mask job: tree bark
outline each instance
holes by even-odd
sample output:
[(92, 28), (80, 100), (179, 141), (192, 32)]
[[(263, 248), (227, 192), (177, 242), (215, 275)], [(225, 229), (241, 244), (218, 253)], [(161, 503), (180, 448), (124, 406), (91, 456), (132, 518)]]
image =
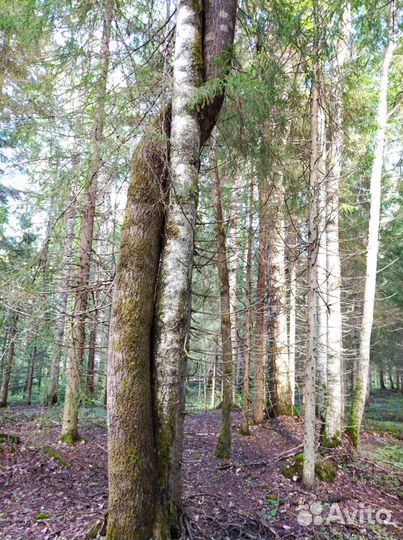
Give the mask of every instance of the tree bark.
[(253, 214), (252, 210), (253, 196), (253, 183), (251, 182), (249, 187), (248, 208), (248, 216), (249, 220), (248, 227), (247, 253), (246, 270), (246, 297), (247, 305), (246, 324), (245, 355), (243, 381), (243, 392), (242, 417), (240, 427), (240, 434), (245, 435), (250, 435), (249, 420), (250, 390), (250, 367), (252, 362), (253, 319), (252, 300), (252, 261), (253, 239)]
[(239, 383), (240, 359), (238, 352), (238, 326), (237, 322), (238, 318), (237, 313), (237, 274), (238, 264), (237, 241), (237, 222), (238, 218), (237, 203), (238, 178), (236, 174), (233, 178), (231, 197), (230, 216), (229, 233), (227, 242), (228, 246), (228, 274), (229, 284), (230, 306), (231, 335), (233, 370), (233, 401), (235, 401)]
[(318, 239), (317, 187), (318, 177), (318, 165), (321, 145), (319, 125), (319, 111), (320, 107), (318, 89), (318, 69), (315, 65), (311, 101), (311, 148), (309, 182), (309, 210), (308, 243), (307, 324), (307, 343), (305, 363), (304, 392), (304, 449), (303, 482), (306, 487), (313, 487), (315, 478), (315, 406), (316, 398), (315, 393), (317, 346), (317, 296), (318, 292), (317, 271)]
[(317, 275), (316, 279), (317, 283), (316, 297), (317, 305), (317, 322), (316, 326), (317, 340), (316, 381), (317, 394), (316, 399), (317, 415), (323, 423), (325, 411), (327, 395), (327, 342), (328, 332), (327, 309), (327, 232), (326, 209), (326, 186), (325, 155), (325, 119), (323, 95), (322, 73), (318, 71), (317, 81), (318, 101), (317, 128), (317, 142), (318, 146), (317, 151), (317, 161), (315, 165), (316, 175), (316, 193), (317, 199), (316, 206), (316, 210), (318, 229), (316, 271)]
[(221, 335), (223, 366), (223, 393), (221, 427), (215, 451), (215, 457), (225, 459), (230, 458), (231, 446), (231, 422), (232, 392), (233, 358), (231, 314), (231, 302), (229, 280), (229, 273), (227, 263), (226, 234), (222, 208), (220, 178), (218, 170), (216, 151), (216, 144), (214, 141), (210, 155), (211, 172), (213, 184), (213, 203), (216, 221), (215, 225), (217, 245), (217, 266), (219, 278), (220, 299), (221, 311)]
[[(183, 219), (178, 207), (182, 197), (186, 203), (185, 214), (192, 206), (196, 196), (179, 184), (177, 193), (172, 189), (165, 229), (167, 245), (163, 252), (162, 238), (168, 165), (166, 147), (169, 140), (170, 106), (157, 122), (157, 130), (166, 137), (165, 142), (146, 135), (134, 155), (119, 259), (112, 312), (108, 368), (109, 456), (109, 504), (107, 538), (124, 540), (134, 538), (169, 538), (176, 533), (178, 514), (183, 402), (183, 380), (186, 343), (184, 339), (188, 325), (190, 267), (192, 263), (193, 230)], [(215, 62), (218, 56), (230, 50), (233, 41), (236, 10), (236, 0), (221, 0), (213, 3), (204, 3), (204, 20), (199, 47), (193, 50), (193, 67), (203, 64), (204, 81), (225, 77), (230, 63)], [(223, 101), (223, 93), (219, 93), (208, 104), (200, 103), (198, 116), (200, 135), (198, 147), (206, 141), (215, 123)], [(189, 263), (186, 267), (178, 262), (174, 248), (180, 240), (181, 250)], [(169, 302), (173, 289), (165, 288), (165, 284), (183, 290), (181, 298), (174, 298), (174, 305)], [(183, 2), (183, 9), (193, 12), (193, 3)], [(198, 165), (198, 155), (195, 163), (186, 163), (186, 170)], [(136, 418), (136, 422), (128, 421), (126, 411)], [(162, 355), (168, 350), (169, 361)]]
[(98, 179), (101, 166), (101, 145), (103, 138), (103, 131), (105, 120), (105, 102), (110, 54), (110, 43), (114, 4), (114, 0), (104, 0), (103, 21), (99, 68), (99, 76), (96, 90), (95, 113), (92, 129), (92, 142), (90, 152), (90, 173), (85, 194), (84, 209), (81, 223), (79, 260), (76, 289), (72, 319), (72, 349), (68, 359), (65, 402), (64, 407), (61, 436), (61, 440), (71, 445), (80, 438), (78, 432), (78, 412), (81, 390), (81, 377), (85, 343), (85, 328), (88, 292), (96, 207), (98, 188)]
[(7, 355), (4, 362), (2, 376), (2, 381), (0, 391), (0, 407), (6, 407), (8, 403), (8, 396), (9, 386), (12, 368), (14, 360), (14, 356), (15, 344), (17, 338), (18, 330), (17, 326), (18, 320), (18, 314), (14, 313), (10, 319), (10, 327), (9, 334)]
[(341, 442), (342, 418), (342, 326), (341, 303), (341, 270), (339, 240), (339, 193), (341, 178), (343, 143), (343, 105), (342, 101), (343, 89), (344, 65), (348, 57), (351, 28), (351, 8), (349, 3), (346, 4), (342, 24), (342, 35), (337, 44), (336, 56), (332, 68), (332, 88), (330, 96), (330, 105), (332, 113), (331, 120), (329, 160), (329, 170), (327, 182), (327, 306), (328, 313), (327, 358), (327, 394), (324, 423), (322, 431), (322, 445), (329, 447), (338, 446)]
[(355, 446), (359, 445), (359, 437), (364, 411), (367, 392), (370, 358), (371, 334), (372, 330), (376, 287), (377, 262), (379, 243), (379, 232), (381, 193), (381, 184), (385, 138), (387, 122), (387, 102), (389, 70), (397, 44), (395, 32), (396, 6), (394, 1), (391, 8), (389, 39), (381, 69), (378, 110), (377, 115), (377, 129), (375, 140), (374, 158), (370, 182), (370, 215), (369, 219), (364, 303), (360, 335), (360, 341), (356, 381), (350, 414), (348, 432)]
[(253, 420), (254, 424), (262, 424), (264, 420), (265, 399), (264, 376), (266, 352), (266, 321), (265, 312), (266, 284), (267, 262), (267, 215), (268, 193), (267, 182), (264, 180), (259, 183), (259, 236), (258, 259), (257, 293), (256, 308), (256, 348), (255, 371), (255, 391), (253, 405)]
[(28, 372), (26, 388), (26, 403), (27, 405), (31, 405), (32, 399), (32, 392), (34, 372), (35, 362), (36, 361), (37, 347), (35, 343), (29, 359)]
[(273, 184), (270, 194), (269, 219), (269, 228), (270, 232), (268, 244), (268, 276), (270, 296), (269, 303), (270, 353), (273, 379), (271, 387), (270, 413), (276, 415), (294, 415), (294, 371), (289, 364), (287, 323), (285, 269), (286, 262), (285, 251), (284, 193), (284, 188), (282, 174)]
[(46, 406), (55, 405), (58, 403), (58, 388), (59, 382), (60, 366), (63, 355), (63, 347), (68, 300), (70, 278), (72, 270), (72, 263), (75, 213), (75, 207), (73, 199), (71, 199), (65, 215), (65, 238), (62, 268), (63, 268), (62, 274), (61, 289), (57, 304), (57, 317), (54, 338), (55, 347), (52, 359), (49, 387), (44, 400)]

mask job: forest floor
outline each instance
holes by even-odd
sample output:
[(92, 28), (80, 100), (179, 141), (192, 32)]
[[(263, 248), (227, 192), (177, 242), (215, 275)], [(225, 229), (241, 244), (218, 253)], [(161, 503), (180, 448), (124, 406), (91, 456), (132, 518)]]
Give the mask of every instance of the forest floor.
[[(335, 464), (337, 478), (331, 483), (318, 480), (312, 492), (303, 488), (296, 473), (287, 478), (282, 473), (283, 467), (294, 464), (294, 456), (302, 450), (303, 425), (300, 420), (283, 417), (269, 420), (261, 427), (253, 429), (250, 437), (238, 436), (239, 413), (234, 413), (232, 459), (223, 461), (214, 459), (213, 453), (220, 421), (220, 411), (188, 414), (186, 419), (183, 476), (183, 502), (186, 537), (193, 539), (253, 539), (402, 540), (403, 534), (403, 396), (390, 392), (381, 392), (373, 396), (360, 451), (356, 452), (346, 438), (343, 447), (326, 451), (320, 458), (322, 462)], [(12, 406), (6, 410), (0, 410), (0, 432), (20, 436), (20, 442), (7, 441), (0, 444), (0, 540), (86, 539), (93, 525), (101, 520), (107, 508), (107, 464), (105, 413), (102, 409), (85, 409), (81, 425), (85, 440), (74, 447), (68, 447), (58, 442), (61, 409), (46, 410), (38, 407)]]

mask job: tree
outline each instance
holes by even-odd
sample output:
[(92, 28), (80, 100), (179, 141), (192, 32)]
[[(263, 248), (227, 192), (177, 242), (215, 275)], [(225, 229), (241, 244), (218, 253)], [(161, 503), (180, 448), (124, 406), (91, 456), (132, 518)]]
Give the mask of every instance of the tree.
[(379, 244), (379, 231), (381, 196), (381, 184), (386, 128), (388, 119), (387, 110), (387, 105), (389, 70), (397, 44), (395, 24), (396, 24), (396, 4), (393, 0), (391, 7), (391, 11), (389, 23), (389, 35), (388, 42), (381, 68), (379, 91), (379, 99), (376, 122), (377, 126), (375, 140), (374, 155), (370, 183), (370, 214), (368, 226), (368, 237), (364, 302), (361, 326), (358, 362), (356, 380), (348, 427), (348, 431), (355, 446), (359, 445), (359, 437), (364, 411), (367, 393), (370, 358), (371, 332), (372, 332), (376, 285), (377, 263)]
[(110, 54), (110, 43), (114, 4), (114, 0), (104, 0), (103, 9), (103, 27), (99, 60), (99, 69), (96, 93), (95, 113), (92, 131), (92, 139), (89, 163), (89, 174), (84, 199), (84, 206), (80, 232), (80, 250), (77, 277), (77, 281), (72, 320), (72, 338), (73, 344), (71, 353), (68, 359), (66, 392), (64, 406), (61, 440), (70, 445), (80, 439), (78, 431), (78, 412), (81, 388), (81, 379), (85, 342), (85, 327), (91, 259), (98, 185), (98, 179), (101, 166), (101, 147), (105, 117), (105, 101)]
[[(166, 146), (170, 136), (171, 106), (166, 108), (136, 149), (132, 162), (132, 171), (116, 280), (111, 320), (110, 355), (108, 366), (109, 452), (109, 505), (107, 538), (140, 538), (167, 538), (178, 529), (179, 489), (182, 418), (183, 373), (190, 297), (189, 290), (193, 252), (193, 227), (197, 187), (192, 185), (195, 163), (190, 161), (181, 171), (180, 159), (186, 159), (205, 143), (214, 125), (223, 102), (223, 84), (228, 71), (235, 24), (236, 2), (231, 0), (203, 4), (204, 26), (201, 25), (201, 5), (183, 1), (178, 10), (177, 44), (184, 40), (183, 59), (177, 49), (175, 85), (178, 111), (177, 126), (179, 132), (187, 115), (193, 126), (191, 144), (186, 158), (181, 143), (174, 154), (179, 170), (174, 171), (178, 184), (172, 185), (179, 190), (177, 199), (173, 187), (170, 194), (165, 231), (165, 243), (161, 243), (168, 176)], [(200, 68), (203, 74), (204, 88), (211, 93), (208, 100), (194, 93), (195, 77)], [(187, 104), (180, 103), (179, 80), (181, 74), (187, 80), (184, 97)], [(195, 26), (180, 35), (188, 23), (181, 17), (187, 13)], [(199, 140), (195, 137), (194, 108), (198, 109)], [(127, 410), (139, 420), (135, 426), (126, 418)], [(187, 221), (180, 208), (181, 201), (185, 206)], [(209, 87), (208, 81), (220, 82), (219, 86)], [(183, 263), (178, 265), (177, 256), (184, 256)], [(187, 175), (185, 185), (181, 180), (182, 173)], [(182, 61), (184, 73), (180, 73)]]
[(224, 224), (221, 195), (220, 176), (218, 170), (216, 151), (216, 141), (214, 141), (210, 155), (210, 159), (213, 185), (213, 201), (216, 219), (217, 259), (217, 267), (219, 276), (220, 290), (221, 320), (221, 340), (223, 364), (223, 389), (222, 412), (221, 428), (215, 451), (215, 457), (220, 458), (229, 458), (231, 447), (231, 412), (233, 400), (232, 384), (233, 366), (233, 356), (231, 318), (231, 309), (229, 275), (227, 260), (226, 237)]

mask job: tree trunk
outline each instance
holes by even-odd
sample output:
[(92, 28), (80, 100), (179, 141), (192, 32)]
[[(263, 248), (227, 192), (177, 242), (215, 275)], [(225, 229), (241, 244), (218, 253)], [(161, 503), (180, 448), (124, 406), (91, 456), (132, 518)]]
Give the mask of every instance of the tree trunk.
[(307, 324), (307, 345), (305, 363), (304, 400), (304, 449), (303, 482), (306, 487), (313, 487), (315, 478), (315, 406), (316, 398), (315, 393), (317, 346), (317, 298), (318, 292), (317, 271), (318, 239), (317, 187), (318, 177), (318, 162), (320, 158), (320, 150), (322, 145), (319, 124), (319, 118), (318, 69), (315, 65), (311, 101), (311, 135), (312, 139), (311, 148), (309, 180), (309, 210), (308, 243)]
[(284, 195), (283, 177), (273, 183), (270, 195), (269, 226), (270, 231), (268, 244), (269, 248), (268, 259), (269, 305), (270, 351), (273, 381), (271, 386), (270, 413), (276, 415), (294, 415), (294, 404), (293, 400), (294, 392), (294, 370), (290, 368), (288, 350), (288, 338), (287, 325), (285, 269), (286, 262), (285, 251)]
[(18, 329), (17, 328), (18, 318), (18, 314), (14, 313), (11, 317), (10, 321), (10, 325), (8, 345), (7, 355), (4, 362), (2, 376), (2, 381), (0, 391), (0, 407), (6, 407), (8, 402), (8, 396), (9, 386), (11, 374), (14, 358), (15, 342), (17, 338)]
[(79, 260), (76, 289), (72, 319), (72, 349), (68, 359), (65, 402), (63, 416), (61, 439), (68, 444), (72, 444), (79, 439), (78, 428), (78, 412), (81, 390), (81, 376), (85, 343), (85, 328), (88, 290), (92, 249), (99, 174), (101, 166), (101, 145), (103, 138), (103, 131), (105, 120), (105, 102), (110, 53), (109, 49), (114, 5), (114, 0), (104, 0), (103, 27), (101, 42), (99, 69), (99, 76), (96, 90), (95, 107), (95, 115), (92, 128), (92, 143), (90, 151), (90, 173), (85, 194), (84, 209), (81, 223)]
[(158, 420), (156, 434), (157, 457), (159, 466), (157, 513), (154, 531), (154, 538), (169, 538), (169, 534), (178, 535), (180, 530), (178, 509), (180, 502), (180, 463), (182, 452), (182, 438), (184, 410), (184, 381), (186, 370), (186, 351), (188, 347), (188, 334), (190, 319), (190, 306), (194, 248), (194, 235), (198, 194), (198, 167), (200, 147), (200, 127), (197, 112), (191, 105), (202, 80), (201, 63), (197, 60), (201, 55), (202, 36), (201, 3), (183, 0), (178, 5), (173, 74), (173, 88), (170, 167), (171, 181), (169, 203), (165, 228), (165, 244), (162, 252), (156, 306), (155, 375), (156, 404), (160, 414)]
[(368, 229), (368, 235), (365, 288), (364, 295), (364, 303), (361, 327), (359, 352), (356, 381), (350, 414), (348, 431), (355, 446), (359, 445), (359, 437), (364, 411), (367, 392), (370, 358), (370, 349), (376, 287), (377, 262), (379, 242), (379, 230), (381, 195), (381, 184), (383, 161), (383, 155), (387, 122), (387, 102), (389, 69), (397, 45), (394, 27), (395, 23), (395, 5), (393, 1), (392, 6), (390, 25), (390, 34), (389, 41), (382, 64), (381, 70), (378, 108), (377, 115), (377, 130), (375, 140), (374, 159), (370, 183), (370, 213)]
[(318, 228), (318, 239), (316, 268), (317, 276), (316, 278), (317, 284), (316, 296), (317, 300), (317, 323), (316, 327), (317, 337), (316, 384), (317, 392), (316, 400), (317, 415), (323, 423), (327, 396), (327, 340), (328, 332), (327, 309), (327, 234), (326, 211), (326, 182), (325, 159), (325, 116), (323, 98), (322, 74), (319, 72), (317, 82), (319, 105), (318, 103), (317, 126), (318, 135), (317, 140), (318, 144), (317, 153), (318, 159), (315, 165), (316, 173), (316, 195), (317, 197), (316, 208)]
[(32, 399), (32, 394), (33, 380), (35, 363), (37, 350), (36, 344), (35, 344), (29, 358), (28, 373), (26, 387), (26, 403), (27, 405), (31, 405)]
[(339, 243), (339, 193), (342, 163), (343, 143), (343, 105), (342, 101), (344, 72), (343, 68), (348, 55), (351, 29), (351, 12), (350, 5), (348, 2), (344, 12), (343, 21), (342, 36), (337, 45), (336, 55), (332, 68), (332, 88), (330, 98), (330, 104), (332, 112), (332, 120), (330, 133), (329, 170), (327, 184), (327, 297), (328, 322), (327, 365), (327, 395), (324, 424), (322, 432), (322, 445), (329, 447), (338, 446), (341, 442), (342, 416), (342, 327), (341, 304), (341, 269)]
[[(178, 167), (175, 189), (172, 193), (166, 227), (166, 248), (162, 254), (162, 236), (167, 176), (166, 142), (151, 135), (146, 135), (134, 155), (116, 279), (111, 321), (108, 370), (108, 390), (109, 502), (107, 539), (170, 538), (175, 532), (178, 522), (183, 403), (183, 378), (189, 307), (189, 281), (191, 269), (178, 263), (178, 252), (174, 252), (179, 243), (181, 257), (188, 256), (188, 263), (192, 264), (193, 231), (189, 223), (185, 223), (179, 207), (180, 197), (186, 203), (184, 211), (192, 211), (196, 194), (188, 193), (180, 183)], [(213, 3), (205, 2), (203, 31), (198, 38), (198, 46), (193, 49), (191, 68), (195, 69), (203, 62), (204, 80), (223, 79), (228, 72), (229, 64), (214, 60), (232, 47), (236, 10), (236, 0), (221, 0)], [(208, 104), (202, 103), (199, 111), (200, 141), (194, 140), (187, 154), (194, 154), (193, 143), (198, 147), (206, 141), (215, 123), (223, 101), (223, 93), (218, 93)], [(156, 131), (169, 138), (170, 106), (157, 122)], [(187, 19), (179, 18), (179, 12), (187, 13), (195, 20), (194, 2), (184, 1), (179, 4), (177, 18), (185, 25)], [(184, 171), (193, 174), (198, 162), (198, 155), (195, 163), (185, 163)], [(183, 143), (179, 140), (175, 158), (178, 166)], [(182, 291), (181, 298), (176, 297), (170, 302), (173, 289)], [(194, 30), (189, 23), (182, 40), (189, 32), (195, 37)], [(177, 139), (181, 126), (181, 116), (177, 117)], [(192, 106), (182, 113), (192, 118)], [(201, 28), (201, 13), (198, 13), (198, 28)], [(155, 309), (155, 292), (157, 288), (158, 305)]]
[(221, 334), (223, 365), (223, 390), (222, 411), (221, 428), (215, 451), (215, 457), (226, 459), (230, 458), (231, 444), (231, 419), (232, 397), (232, 379), (233, 363), (232, 354), (233, 350), (232, 345), (231, 318), (230, 314), (231, 308), (229, 277), (227, 262), (226, 237), (221, 198), (221, 189), (216, 154), (216, 145), (214, 141), (210, 156), (211, 171), (213, 184), (213, 202), (216, 221), (215, 225), (217, 245), (217, 265), (219, 280), (221, 315)]
[(49, 387), (44, 400), (46, 406), (54, 405), (58, 403), (58, 388), (59, 382), (60, 366), (63, 354), (63, 347), (68, 300), (70, 278), (72, 270), (72, 260), (74, 232), (75, 210), (74, 201), (71, 197), (65, 216), (65, 241), (62, 268), (63, 268), (61, 286), (57, 306), (57, 317), (54, 338), (54, 351), (52, 359)]
[(251, 182), (249, 187), (248, 208), (249, 216), (247, 250), (246, 273), (246, 298), (247, 304), (246, 327), (246, 338), (245, 343), (246, 347), (244, 364), (242, 416), (240, 428), (241, 435), (250, 435), (249, 420), (250, 390), (250, 367), (252, 363), (253, 318), (252, 301), (252, 261), (253, 239), (253, 213), (252, 209), (253, 197), (253, 183)]
[(296, 347), (296, 325), (297, 303), (297, 272), (298, 248), (297, 231), (293, 228), (298, 226), (297, 223), (289, 223), (290, 231), (288, 235), (289, 257), (289, 311), (288, 334), (288, 361), (289, 369), (293, 379), (292, 390), (292, 402), (295, 403), (295, 369)]
[(238, 178), (235, 174), (233, 178), (231, 198), (229, 234), (228, 239), (228, 271), (230, 302), (231, 339), (232, 347), (233, 375), (233, 398), (234, 404), (238, 389), (239, 379), (240, 357), (238, 353), (237, 318), (237, 272), (238, 264), (237, 241), (237, 200)]
[(93, 311), (93, 319), (91, 322), (91, 326), (88, 343), (88, 354), (87, 373), (86, 388), (89, 395), (93, 397), (95, 390), (94, 380), (95, 362), (95, 358), (97, 338), (98, 314), (98, 310)]
[(264, 419), (265, 399), (264, 377), (266, 350), (266, 324), (265, 309), (266, 287), (267, 249), (267, 213), (268, 193), (266, 180), (260, 182), (259, 187), (259, 237), (258, 260), (257, 294), (256, 307), (256, 348), (255, 371), (255, 391), (253, 405), (253, 422), (258, 425), (263, 423)]

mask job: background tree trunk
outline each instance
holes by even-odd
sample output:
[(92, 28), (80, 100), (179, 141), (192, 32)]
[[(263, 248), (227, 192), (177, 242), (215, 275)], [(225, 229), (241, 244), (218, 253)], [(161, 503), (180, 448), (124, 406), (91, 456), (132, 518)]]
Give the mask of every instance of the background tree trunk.
[(259, 237), (258, 260), (257, 294), (256, 307), (256, 347), (255, 370), (255, 391), (253, 405), (253, 422), (256, 424), (262, 424), (264, 420), (265, 398), (265, 378), (264, 376), (266, 352), (266, 319), (265, 314), (266, 284), (267, 262), (267, 213), (268, 195), (267, 182), (264, 180), (259, 183)]
[(232, 394), (233, 349), (232, 345), (231, 318), (231, 305), (229, 281), (229, 275), (227, 263), (226, 238), (222, 207), (221, 197), (220, 176), (218, 170), (216, 151), (216, 145), (214, 141), (210, 156), (211, 171), (213, 184), (213, 201), (215, 212), (216, 221), (215, 225), (217, 244), (217, 266), (219, 278), (220, 299), (221, 311), (221, 334), (223, 365), (223, 391), (222, 410), (221, 427), (215, 451), (215, 457), (225, 459), (230, 458), (231, 444), (231, 422)]
[(114, 0), (104, 0), (103, 23), (99, 67), (99, 77), (96, 90), (95, 115), (93, 124), (90, 163), (90, 174), (85, 195), (84, 208), (81, 224), (79, 261), (75, 297), (72, 318), (72, 349), (68, 359), (65, 400), (61, 435), (61, 439), (68, 444), (72, 444), (79, 439), (78, 428), (78, 412), (81, 389), (81, 377), (85, 343), (85, 328), (90, 270), (97, 196), (98, 192), (98, 179), (101, 166), (101, 147), (105, 117), (105, 103), (110, 53), (110, 43), (114, 4)]
[(348, 431), (355, 446), (359, 445), (359, 437), (367, 393), (370, 358), (370, 350), (376, 286), (377, 263), (379, 243), (379, 230), (381, 195), (381, 184), (383, 161), (383, 155), (387, 122), (387, 102), (389, 70), (397, 44), (395, 33), (395, 16), (396, 4), (392, 1), (390, 25), (390, 36), (381, 69), (378, 110), (377, 115), (377, 130), (375, 140), (374, 159), (370, 183), (370, 214), (368, 228), (368, 237), (364, 302), (360, 336), (360, 341), (356, 381), (349, 421)]

